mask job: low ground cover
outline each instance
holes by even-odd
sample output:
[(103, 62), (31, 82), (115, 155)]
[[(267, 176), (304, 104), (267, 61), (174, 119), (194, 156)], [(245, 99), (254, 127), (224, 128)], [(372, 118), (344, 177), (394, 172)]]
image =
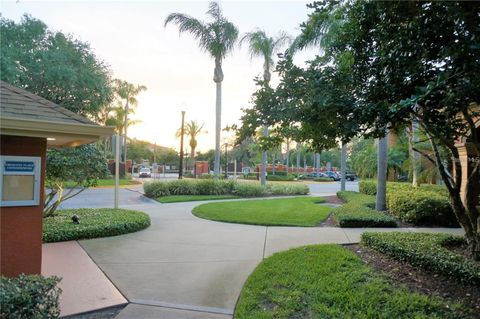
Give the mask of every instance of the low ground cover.
[(232, 199), (236, 199), (240, 198), (238, 196), (228, 195), (173, 195), (169, 196), (159, 197), (157, 200), (161, 203), (174, 203), (179, 202), (200, 201), (213, 200)]
[(373, 196), (362, 194), (357, 192), (343, 191), (336, 194), (341, 199), (347, 203), (332, 210), (333, 217), (337, 225), (341, 227), (396, 227), (397, 225), (395, 218), (384, 213), (373, 209), (375, 205), (375, 197)]
[(242, 197), (263, 197), (267, 196), (304, 195), (308, 194), (309, 190), (307, 185), (290, 183), (286, 184), (272, 183), (264, 187), (257, 182), (249, 182), (247, 181), (241, 182), (230, 180), (217, 180), (202, 179), (198, 180), (185, 180), (163, 181), (152, 182), (144, 184), (144, 191), (146, 196), (158, 200), (163, 197), (175, 195), (226, 195)]
[(398, 232), (384, 233), (372, 233), (368, 232), (361, 235), (361, 244), (385, 254), (400, 261), (406, 262), (416, 267), (422, 268), (426, 270), (456, 278), (461, 281), (467, 283), (472, 283), (480, 287), (480, 264), (476, 263), (448, 248), (449, 247), (461, 246), (465, 242), (462, 237), (443, 234), (415, 233), (403, 233)]
[(430, 296), (409, 291), (406, 287), (395, 286), (362, 262), (355, 254), (338, 245), (316, 245), (302, 247), (275, 254), (262, 262), (249, 277), (243, 289), (235, 311), (235, 318), (453, 318), (475, 318), (459, 303), (451, 303), (438, 297)]
[(293, 226), (316, 226), (327, 218), (330, 212), (331, 208), (326, 206), (318, 205), (325, 200), (318, 197), (299, 197), (295, 198), (290, 198), (261, 200), (235, 201), (203, 204), (194, 208), (192, 212), (195, 216), (206, 219), (225, 222), (260, 225)]
[[(150, 224), (150, 217), (145, 213), (138, 211), (122, 209), (113, 209), (103, 208), (97, 209), (86, 208), (82, 209), (75, 209), (57, 210), (55, 217), (48, 217), (43, 219), (43, 242), (54, 242), (114, 236), (134, 232), (147, 228)], [(75, 224), (72, 219), (75, 214), (79, 219), (79, 224)]]
[[(445, 187), (437, 185), (425, 185), (415, 188), (408, 183), (389, 182), (387, 185), (387, 206), (390, 213), (402, 221), (416, 225), (458, 227), (458, 223), (449, 202), (448, 192)], [(375, 195), (377, 187), (376, 181), (366, 180), (359, 183), (359, 192), (369, 195)]]

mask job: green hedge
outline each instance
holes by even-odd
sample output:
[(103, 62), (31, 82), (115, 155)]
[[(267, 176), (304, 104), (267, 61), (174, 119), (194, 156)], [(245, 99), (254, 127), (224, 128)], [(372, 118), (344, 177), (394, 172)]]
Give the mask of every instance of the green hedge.
[(460, 255), (446, 248), (445, 246), (463, 243), (463, 238), (456, 236), (443, 234), (413, 233), (394, 232), (388, 233), (372, 233), (368, 232), (362, 234), (361, 240), (361, 244), (368, 247), (383, 253), (397, 260), (410, 263), (414, 266), (422, 268), (426, 270), (456, 278), (464, 282), (480, 286), (480, 266)]
[(313, 181), (318, 182), (332, 182), (332, 179), (327, 177), (319, 177), (317, 178), (313, 178)]
[(61, 290), (57, 285), (60, 280), (58, 277), (45, 277), (38, 275), (26, 275), (22, 274), (17, 277), (11, 278), (0, 276), (0, 318), (16, 319), (35, 318), (41, 319), (54, 318), (58, 318), (60, 314), (59, 303), (59, 297)]
[[(87, 208), (85, 209), (76, 209), (58, 210), (55, 216), (44, 218), (43, 223), (43, 242), (54, 242), (114, 236), (134, 232), (147, 228), (150, 224), (150, 217), (145, 213), (138, 211), (119, 209), (106, 209), (108, 208), (94, 209)], [(72, 215), (78, 215), (80, 223), (75, 225), (72, 221)]]
[(267, 176), (267, 180), (272, 181), (292, 181), (296, 178), (292, 175), (287, 175), (283, 174), (281, 175), (269, 175)]
[(371, 208), (375, 202), (375, 198), (372, 196), (362, 194), (355, 192), (344, 191), (336, 193), (338, 197), (347, 202), (339, 207), (335, 208), (332, 212), (335, 222), (341, 227), (396, 227), (397, 225), (395, 219), (393, 217), (377, 211)]
[[(387, 182), (387, 206), (391, 214), (403, 221), (416, 225), (437, 226), (458, 227), (459, 225), (454, 214), (449, 201), (448, 193), (445, 187), (437, 185), (425, 185), (415, 188), (408, 183)], [(359, 191), (364, 194), (369, 195), (376, 195), (377, 183), (371, 180), (367, 180), (359, 182)]]
[(309, 190), (307, 185), (275, 184), (264, 187), (257, 183), (243, 182), (238, 182), (231, 180), (175, 180), (177, 181), (159, 182), (152, 182), (144, 184), (144, 191), (146, 196), (155, 199), (166, 196), (177, 195), (232, 195), (242, 197), (260, 197), (272, 195), (307, 195)]

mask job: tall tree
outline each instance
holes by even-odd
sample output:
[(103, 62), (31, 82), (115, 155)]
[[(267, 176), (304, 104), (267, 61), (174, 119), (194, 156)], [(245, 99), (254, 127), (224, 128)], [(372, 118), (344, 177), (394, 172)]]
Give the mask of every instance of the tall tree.
[(97, 58), (88, 43), (82, 42), (67, 34), (50, 30), (43, 22), (28, 15), (24, 15), (18, 24), (5, 18), (0, 18), (0, 79), (16, 86), (24, 88), (33, 93), (62, 106), (74, 112), (98, 120), (97, 116), (101, 108), (107, 105), (112, 101), (113, 93), (109, 67), (105, 63)]
[(220, 6), (217, 2), (210, 2), (208, 11), (206, 12), (212, 21), (206, 22), (202, 21), (182, 13), (173, 13), (168, 16), (165, 21), (165, 27), (170, 23), (174, 23), (178, 25), (180, 33), (186, 32), (189, 33), (198, 40), (199, 47), (203, 50), (209, 53), (215, 62), (214, 76), (213, 79), (216, 84), (216, 120), (215, 143), (215, 151), (214, 172), (215, 178), (219, 178), (220, 166), (220, 143), (221, 121), (221, 84), (224, 78), (222, 67), (222, 63), (228, 53), (232, 51), (239, 35), (237, 27), (223, 16)]
[[(269, 36), (262, 30), (257, 30), (245, 34), (241, 40), (241, 43), (248, 42), (248, 48), (252, 59), (255, 57), (259, 57), (263, 59), (263, 85), (269, 86), (271, 78), (271, 73), (275, 64), (273, 57), (277, 54), (282, 47), (290, 41), (290, 37), (281, 31), (279, 36), (275, 38)], [(260, 174), (261, 185), (265, 186), (266, 184), (267, 149), (264, 149), (262, 153), (262, 168)], [(268, 126), (264, 126), (264, 138), (268, 137)]]
[(146, 86), (140, 85), (135, 85), (123, 80), (115, 79), (115, 91), (118, 102), (119, 100), (124, 106), (124, 114), (123, 137), (124, 141), (123, 150), (123, 161), (126, 162), (127, 158), (127, 137), (128, 139), (127, 131), (129, 124), (128, 125), (130, 108), (135, 108), (138, 104), (137, 95), (141, 92), (147, 90)]

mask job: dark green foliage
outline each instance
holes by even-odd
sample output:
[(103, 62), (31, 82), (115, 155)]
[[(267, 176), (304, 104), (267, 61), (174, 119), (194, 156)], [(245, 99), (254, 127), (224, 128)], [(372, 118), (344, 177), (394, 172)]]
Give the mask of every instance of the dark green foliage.
[(362, 234), (361, 241), (362, 245), (374, 249), (400, 261), (407, 262), (417, 267), (430, 271), (459, 279), (464, 282), (480, 286), (480, 267), (469, 259), (446, 248), (446, 246), (457, 245), (465, 242), (461, 237), (442, 234), (416, 233), (402, 233), (398, 232), (384, 233), (371, 233), (367, 232)]
[(292, 175), (288, 175), (282, 174), (284, 175), (269, 175), (267, 176), (267, 180), (272, 181), (292, 181), (294, 180), (294, 176)]
[(332, 180), (331, 178), (325, 177), (317, 177), (319, 178), (314, 178), (313, 181), (318, 182), (331, 182)]
[(166, 196), (157, 198), (157, 201), (161, 203), (171, 203), (184, 202), (197, 201), (218, 200), (231, 199), (235, 199), (239, 198), (238, 196), (230, 195), (169, 195), (171, 196)]
[(365, 319), (378, 318), (405, 319), (418, 318), (445, 319), (474, 318), (474, 314), (458, 303), (453, 304), (436, 296), (415, 293), (404, 287), (398, 287), (386, 280), (351, 252), (340, 246), (334, 245), (317, 245), (296, 248), (276, 254), (262, 261), (246, 281), (236, 307), (234, 317), (238, 319), (255, 318), (318, 318), (341, 319), (348, 318)]
[(17, 277), (11, 278), (0, 276), (0, 317), (7, 319), (25, 319), (29, 318), (42, 319), (58, 318), (60, 314), (59, 301), (59, 297), (62, 290), (57, 285), (61, 279), (57, 277), (45, 277), (38, 275), (26, 275), (22, 274)]
[[(150, 224), (150, 218), (145, 212), (121, 209), (112, 209), (104, 208), (96, 209), (87, 208), (83, 209), (75, 209), (59, 210), (56, 216), (44, 218), (43, 223), (43, 242), (54, 242), (114, 236), (138, 231), (147, 228)], [(80, 220), (80, 224), (73, 224), (71, 217), (78, 214)]]
[[(391, 214), (403, 221), (417, 225), (430, 225), (439, 226), (458, 227), (458, 223), (451, 207), (449, 200), (448, 193), (445, 187), (437, 185), (425, 185), (415, 188), (410, 183), (403, 183), (389, 182), (387, 185), (387, 206)], [(361, 193), (372, 195), (376, 195), (376, 182), (371, 180), (364, 180), (359, 183), (359, 189)]]
[(347, 202), (341, 206), (334, 209), (332, 213), (337, 224), (341, 227), (397, 227), (395, 219), (391, 216), (385, 214), (385, 213), (377, 211), (373, 208), (375, 205), (375, 196), (366, 195), (355, 192), (344, 191), (336, 193), (338, 197)]
[(177, 195), (232, 195), (242, 197), (261, 197), (271, 195), (307, 195), (309, 190), (307, 185), (274, 184), (263, 187), (257, 183), (243, 182), (239, 182), (228, 180), (216, 180), (206, 179), (204, 180), (180, 180), (165, 182), (152, 182), (144, 184), (145, 196), (156, 199), (164, 196)]
[(0, 50), (1, 61), (0, 78), (13, 85), (25, 88), (29, 91), (60, 105), (76, 113), (96, 118), (101, 108), (112, 101), (112, 88), (109, 69), (105, 63), (97, 58), (88, 44), (75, 39), (70, 35), (49, 30), (43, 22), (28, 15), (24, 15), (19, 23), (4, 18), (0, 18), (0, 31), (1, 35)]

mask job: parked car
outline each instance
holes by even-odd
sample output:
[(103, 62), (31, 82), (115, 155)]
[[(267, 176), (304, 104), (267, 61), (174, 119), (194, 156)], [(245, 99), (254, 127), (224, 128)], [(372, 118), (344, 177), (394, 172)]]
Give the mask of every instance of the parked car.
[(332, 171), (325, 171), (327, 172), (323, 172), (324, 176), (329, 178), (335, 181), (339, 181), (341, 179), (340, 175), (336, 172)]
[(151, 170), (148, 168), (141, 168), (139, 172), (139, 177), (142, 178), (150, 178), (151, 176)]
[(355, 172), (346, 172), (346, 180), (350, 181), (354, 181), (358, 178)]
[(327, 177), (321, 172), (312, 172), (313, 173), (309, 173), (307, 176), (307, 177), (314, 178)]

